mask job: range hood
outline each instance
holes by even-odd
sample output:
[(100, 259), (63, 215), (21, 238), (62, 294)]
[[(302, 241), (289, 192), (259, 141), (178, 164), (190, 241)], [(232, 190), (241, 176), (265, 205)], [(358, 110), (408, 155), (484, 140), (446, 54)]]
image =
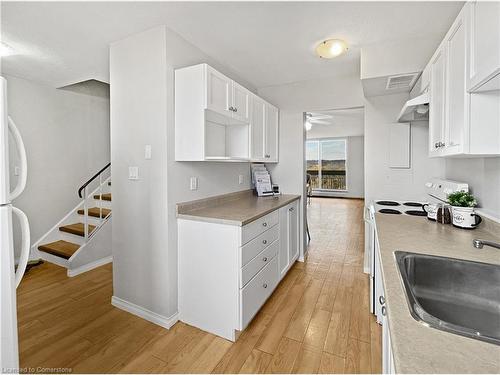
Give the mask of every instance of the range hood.
[(424, 93), (414, 98), (407, 101), (403, 107), (398, 117), (397, 121), (400, 122), (427, 121), (429, 119), (428, 115), (429, 109), (429, 101), (430, 97), (428, 92), (424, 92)]

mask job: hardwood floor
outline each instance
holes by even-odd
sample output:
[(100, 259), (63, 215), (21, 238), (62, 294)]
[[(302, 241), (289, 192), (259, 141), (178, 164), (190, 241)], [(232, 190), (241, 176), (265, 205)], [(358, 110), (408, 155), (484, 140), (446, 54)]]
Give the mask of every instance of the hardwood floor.
[(369, 313), (368, 298), (368, 276), (362, 273), (363, 249), (364, 245), (363, 202), (358, 200), (313, 198), (309, 210), (309, 221), (312, 239), (306, 263), (296, 263), (255, 318), (235, 344), (180, 322), (167, 330), (111, 306), (112, 284), (112, 269), (110, 264), (73, 278), (67, 278), (65, 269), (46, 263), (31, 270), (26, 276), (18, 290), (18, 312), (21, 367), (26, 369), (67, 368), (76, 373), (168, 373), (381, 373), (381, 329)]

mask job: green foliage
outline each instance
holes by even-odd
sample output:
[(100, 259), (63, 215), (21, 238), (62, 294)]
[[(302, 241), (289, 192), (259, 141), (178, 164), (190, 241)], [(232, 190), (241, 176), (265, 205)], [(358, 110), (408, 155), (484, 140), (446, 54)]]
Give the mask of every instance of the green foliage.
[(475, 197), (471, 194), (467, 192), (455, 192), (448, 195), (448, 204), (449, 202), (452, 206), (459, 207), (475, 207), (477, 204)]

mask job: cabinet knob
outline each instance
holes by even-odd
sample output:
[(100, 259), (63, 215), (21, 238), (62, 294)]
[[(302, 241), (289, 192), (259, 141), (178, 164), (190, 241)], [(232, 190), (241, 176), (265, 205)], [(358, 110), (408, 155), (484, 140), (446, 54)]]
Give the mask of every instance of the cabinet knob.
[(384, 296), (379, 296), (379, 302), (382, 306), (383, 305), (385, 304), (385, 300)]
[(231, 111), (233, 111), (233, 107), (231, 105), (228, 109)]
[(265, 262), (267, 262), (268, 258), (266, 257), (264, 257), (263, 260)]
[(267, 227), (267, 222), (262, 223), (263, 226), (266, 227)]
[(292, 207), (290, 208), (289, 209), (290, 212), (294, 211), (294, 207)]
[(268, 285), (265, 283), (263, 284), (263, 288), (267, 288)]
[(386, 316), (386, 307), (384, 306), (382, 306), (381, 312), (383, 316)]
[(263, 244), (267, 244), (267, 240), (264, 239), (262, 242)]
[(237, 108), (235, 106), (234, 111), (235, 112), (237, 112)]

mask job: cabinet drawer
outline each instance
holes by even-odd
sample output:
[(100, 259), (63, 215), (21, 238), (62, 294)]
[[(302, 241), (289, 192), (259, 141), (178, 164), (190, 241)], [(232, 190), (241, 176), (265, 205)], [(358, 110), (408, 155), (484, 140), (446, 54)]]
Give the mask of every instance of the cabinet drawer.
[(245, 245), (241, 247), (241, 267), (244, 266), (258, 254), (278, 238), (279, 234), (279, 225), (275, 225), (249, 242)]
[(241, 245), (245, 244), (259, 235), (271, 227), (278, 223), (279, 220), (278, 215), (278, 211), (276, 210), (267, 215), (264, 216), (242, 227), (242, 240)]
[(245, 328), (267, 299), (271, 294), (276, 286), (279, 278), (279, 274), (277, 257), (274, 257), (244, 288), (240, 290), (240, 313), (241, 331)]
[(275, 240), (275, 241), (261, 252), (254, 258), (250, 261), (241, 269), (240, 280), (240, 288), (244, 287), (248, 283), (266, 264), (270, 263), (277, 253), (279, 248), (279, 240)]

